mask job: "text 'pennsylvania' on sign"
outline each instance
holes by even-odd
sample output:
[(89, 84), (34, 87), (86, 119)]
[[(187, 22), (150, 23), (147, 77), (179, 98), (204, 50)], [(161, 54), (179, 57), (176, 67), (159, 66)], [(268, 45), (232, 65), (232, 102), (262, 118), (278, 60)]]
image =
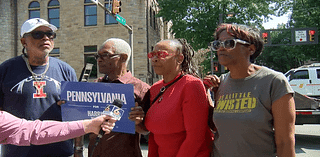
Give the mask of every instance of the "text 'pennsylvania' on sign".
[(121, 111), (121, 117), (119, 121), (117, 121), (115, 126), (112, 131), (126, 133), (135, 134), (135, 122), (128, 119), (129, 113), (135, 105), (133, 85), (129, 84), (104, 83), (82, 82), (73, 82), (61, 81), (61, 100), (65, 100), (67, 102), (61, 106), (62, 120), (65, 121), (71, 121), (87, 119), (91, 119), (101, 115), (105, 113), (113, 103), (116, 99), (121, 100), (122, 104)]

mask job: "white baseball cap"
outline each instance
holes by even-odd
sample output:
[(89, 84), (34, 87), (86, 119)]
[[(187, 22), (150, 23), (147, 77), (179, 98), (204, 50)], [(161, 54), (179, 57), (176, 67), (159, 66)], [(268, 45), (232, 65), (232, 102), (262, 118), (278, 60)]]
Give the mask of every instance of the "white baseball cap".
[(57, 30), (57, 27), (49, 23), (45, 20), (40, 18), (34, 18), (30, 19), (24, 22), (24, 23), (21, 28), (21, 36), (22, 38), (24, 34), (27, 33), (31, 32), (35, 29), (41, 26), (45, 26), (49, 28), (54, 32)]

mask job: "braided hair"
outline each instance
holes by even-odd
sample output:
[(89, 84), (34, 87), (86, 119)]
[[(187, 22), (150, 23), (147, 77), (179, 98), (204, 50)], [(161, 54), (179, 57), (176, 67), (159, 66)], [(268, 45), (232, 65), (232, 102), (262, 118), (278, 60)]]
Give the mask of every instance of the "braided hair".
[(192, 47), (187, 41), (187, 40), (183, 38), (179, 38), (177, 39), (173, 39), (171, 40), (177, 43), (177, 51), (179, 51), (183, 54), (184, 58), (184, 59), (181, 65), (182, 71), (187, 74), (192, 74), (190, 75), (198, 76), (197, 73), (197, 67), (192, 59), (193, 58), (195, 54), (195, 50)]

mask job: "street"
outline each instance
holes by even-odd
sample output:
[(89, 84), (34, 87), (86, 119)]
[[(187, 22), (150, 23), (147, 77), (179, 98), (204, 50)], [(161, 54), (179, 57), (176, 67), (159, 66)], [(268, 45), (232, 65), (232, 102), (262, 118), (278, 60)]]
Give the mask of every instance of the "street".
[[(295, 137), (296, 143), (295, 147), (296, 157), (319, 157), (320, 155), (320, 125), (296, 125)], [(141, 145), (142, 149), (143, 157), (147, 157), (147, 146), (145, 145)]]
[(296, 157), (319, 157), (320, 155), (320, 125), (296, 125), (296, 136), (295, 134), (296, 139), (296, 143), (295, 147)]
[[(320, 155), (320, 125), (296, 125), (296, 132), (295, 130), (296, 136), (295, 134), (296, 139), (296, 143), (295, 147), (296, 157), (319, 157)], [(147, 157), (147, 153), (148, 153), (146, 143), (141, 145), (143, 157)], [(85, 141), (85, 145), (84, 156), (87, 157), (87, 142), (89, 141)], [(0, 152), (0, 157), (1, 155), (1, 150)]]

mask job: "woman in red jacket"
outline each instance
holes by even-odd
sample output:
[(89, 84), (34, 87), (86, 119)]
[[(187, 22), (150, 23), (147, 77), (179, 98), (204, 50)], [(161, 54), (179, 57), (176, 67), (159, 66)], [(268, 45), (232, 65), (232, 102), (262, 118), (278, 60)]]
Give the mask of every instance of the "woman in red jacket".
[(150, 90), (150, 95), (151, 106), (145, 117), (145, 126), (150, 131), (148, 157), (208, 157), (210, 152), (210, 131), (208, 125), (208, 102), (204, 85), (200, 79), (191, 75), (195, 73), (194, 67), (191, 62), (194, 51), (185, 39), (172, 39), (170, 40), (163, 40), (157, 43), (153, 51), (148, 54), (148, 58), (151, 60), (154, 70), (158, 75), (162, 75), (164, 79), (155, 83)]

